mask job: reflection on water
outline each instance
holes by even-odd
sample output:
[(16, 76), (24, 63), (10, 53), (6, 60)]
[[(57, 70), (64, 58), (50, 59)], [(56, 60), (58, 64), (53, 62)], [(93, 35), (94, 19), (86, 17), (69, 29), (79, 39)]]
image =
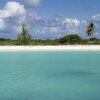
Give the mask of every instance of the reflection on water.
[(84, 52), (8, 52), (10, 53), (4, 52), (0, 52), (0, 100), (100, 100), (100, 94), (99, 96), (100, 90), (100, 60), (99, 62), (100, 56), (100, 52), (90, 52), (86, 51)]

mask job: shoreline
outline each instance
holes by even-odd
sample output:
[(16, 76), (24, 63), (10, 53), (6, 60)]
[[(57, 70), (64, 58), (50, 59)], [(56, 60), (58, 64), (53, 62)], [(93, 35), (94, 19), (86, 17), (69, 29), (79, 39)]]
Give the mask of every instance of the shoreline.
[(100, 51), (100, 45), (60, 45), (54, 46), (50, 45), (44, 46), (46, 45), (42, 46), (39, 45), (35, 46), (30, 46), (32, 45), (27, 46), (21, 45), (23, 46), (0, 46), (0, 51)]

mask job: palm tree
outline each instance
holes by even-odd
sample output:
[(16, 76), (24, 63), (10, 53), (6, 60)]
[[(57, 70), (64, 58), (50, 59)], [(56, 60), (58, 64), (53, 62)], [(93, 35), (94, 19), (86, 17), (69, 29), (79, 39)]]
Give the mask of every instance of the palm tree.
[(95, 27), (94, 23), (89, 23), (89, 25), (88, 25), (86, 33), (88, 37), (89, 36), (90, 37), (94, 35), (95, 31)]

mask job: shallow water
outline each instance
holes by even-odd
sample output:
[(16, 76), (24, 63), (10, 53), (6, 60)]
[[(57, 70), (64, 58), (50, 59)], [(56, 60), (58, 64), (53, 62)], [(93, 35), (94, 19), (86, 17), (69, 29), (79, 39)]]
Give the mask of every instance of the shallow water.
[(86, 51), (82, 51), (68, 52), (70, 51), (64, 52), (55, 52), (46, 51), (42, 52), (0, 52), (0, 100), (100, 100), (100, 52), (98, 51), (92, 51), (94, 52)]

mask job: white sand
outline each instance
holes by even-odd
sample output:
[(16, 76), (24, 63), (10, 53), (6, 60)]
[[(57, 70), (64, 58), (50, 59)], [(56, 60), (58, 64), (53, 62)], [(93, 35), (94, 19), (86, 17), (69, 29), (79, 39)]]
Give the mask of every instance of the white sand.
[(61, 45), (57, 46), (0, 46), (0, 51), (76, 51), (74, 50), (78, 51), (82, 50), (91, 51), (100, 51), (100, 45)]

